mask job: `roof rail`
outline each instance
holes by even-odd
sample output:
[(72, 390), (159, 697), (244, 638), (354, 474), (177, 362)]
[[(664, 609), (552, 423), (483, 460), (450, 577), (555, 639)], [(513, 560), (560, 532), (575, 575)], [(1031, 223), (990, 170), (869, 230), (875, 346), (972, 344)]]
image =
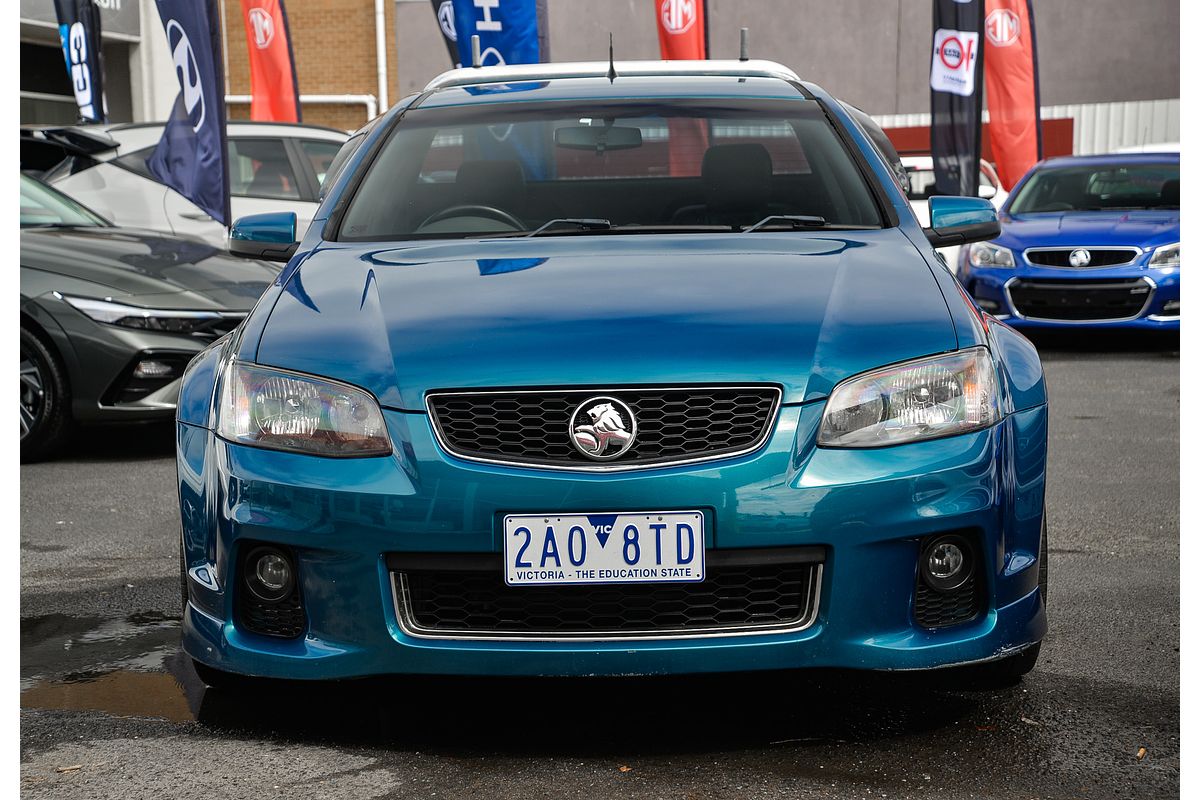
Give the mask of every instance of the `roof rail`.
[[(610, 67), (609, 61), (572, 62), (470, 67), (449, 70), (437, 76), (426, 85), (425, 91), (474, 85), (572, 78), (607, 78)], [(615, 66), (619, 78), (636, 77), (709, 76), (776, 78), (789, 81), (799, 81), (797, 74), (786, 66), (768, 60), (679, 60), (673, 61), (640, 60), (636, 61), (616, 61)]]

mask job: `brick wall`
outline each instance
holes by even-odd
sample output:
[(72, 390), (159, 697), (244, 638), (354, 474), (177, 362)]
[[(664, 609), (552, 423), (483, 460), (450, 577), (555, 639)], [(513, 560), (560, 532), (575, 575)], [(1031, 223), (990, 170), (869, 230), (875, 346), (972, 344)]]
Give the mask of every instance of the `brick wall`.
[[(292, 0), (286, 3), (300, 94), (377, 94), (374, 0)], [(245, 20), (240, 0), (224, 0), (230, 94), (250, 95), (250, 85)], [(364, 105), (329, 105), (303, 104), (302, 109), (303, 122), (350, 130), (356, 129), (367, 121)], [(397, 75), (395, 29), (395, 2), (386, 0), (385, 7), (390, 104), (400, 99)], [(249, 119), (249, 104), (231, 104), (228, 109), (229, 120)]]

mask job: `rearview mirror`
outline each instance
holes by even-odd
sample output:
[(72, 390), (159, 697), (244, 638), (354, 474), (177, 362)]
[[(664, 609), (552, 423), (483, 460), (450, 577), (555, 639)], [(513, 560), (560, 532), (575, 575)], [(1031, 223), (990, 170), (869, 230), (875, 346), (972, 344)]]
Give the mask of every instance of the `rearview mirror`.
[(229, 238), (229, 249), (232, 254), (243, 257), (284, 262), (288, 261), (295, 252), (299, 244), (296, 240), (297, 217), (294, 212), (272, 212), (241, 217), (234, 222), (231, 228)]
[(929, 198), (930, 227), (923, 230), (933, 247), (960, 245), (995, 238), (1001, 231), (996, 210), (989, 200), (981, 198), (950, 196), (935, 196)]
[(606, 126), (577, 126), (557, 128), (554, 133), (555, 146), (567, 149), (590, 150), (600, 153), (608, 150), (632, 149), (642, 146), (642, 138), (640, 129), (633, 127)]

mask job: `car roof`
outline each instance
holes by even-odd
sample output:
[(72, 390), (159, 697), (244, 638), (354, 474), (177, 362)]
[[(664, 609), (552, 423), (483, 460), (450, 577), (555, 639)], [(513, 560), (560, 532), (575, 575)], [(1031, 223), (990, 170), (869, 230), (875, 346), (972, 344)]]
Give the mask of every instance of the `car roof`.
[(1052, 157), (1041, 162), (1035, 169), (1054, 168), (1073, 166), (1111, 166), (1142, 163), (1149, 164), (1179, 162), (1179, 153), (1164, 152), (1156, 153), (1149, 153), (1126, 153)]
[(804, 99), (806, 90), (800, 87), (798, 75), (786, 67), (769, 61), (618, 61), (614, 63), (616, 77), (609, 80), (609, 62), (570, 62), (455, 69), (444, 73), (428, 84), (424, 95), (415, 107), (424, 108), (504, 102), (579, 99), (614, 99), (664, 97), (748, 97), (768, 99)]

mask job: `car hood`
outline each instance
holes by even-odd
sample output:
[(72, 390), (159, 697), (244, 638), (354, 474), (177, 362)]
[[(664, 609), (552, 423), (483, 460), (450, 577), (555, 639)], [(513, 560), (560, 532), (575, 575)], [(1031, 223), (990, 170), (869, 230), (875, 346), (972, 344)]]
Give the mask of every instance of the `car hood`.
[(1148, 247), (1178, 241), (1180, 218), (1178, 210), (1114, 211), (1103, 212), (1042, 213), (1010, 216), (1006, 215), (1002, 218), (1003, 234), (995, 241), (1006, 246), (1020, 248), (1038, 246), (1082, 246), (1125, 245)]
[(248, 311), (279, 272), (278, 267), (267, 263), (237, 258), (198, 239), (121, 227), (80, 227), (76, 228), (26, 228), (21, 231), (21, 265), (105, 286), (128, 299), (153, 296), (153, 302), (179, 308), (201, 305), (236, 311)]
[(435, 389), (567, 385), (606, 387), (636, 384), (772, 383), (782, 385), (787, 403), (823, 396), (842, 378), (877, 366), (956, 348), (957, 340), (948, 309), (927, 263), (898, 229), (845, 234), (641, 235), (395, 244), (329, 244), (312, 253), (286, 283), (261, 333), (255, 358), (259, 363), (338, 378), (372, 390), (386, 407), (422, 410), (425, 392)]

